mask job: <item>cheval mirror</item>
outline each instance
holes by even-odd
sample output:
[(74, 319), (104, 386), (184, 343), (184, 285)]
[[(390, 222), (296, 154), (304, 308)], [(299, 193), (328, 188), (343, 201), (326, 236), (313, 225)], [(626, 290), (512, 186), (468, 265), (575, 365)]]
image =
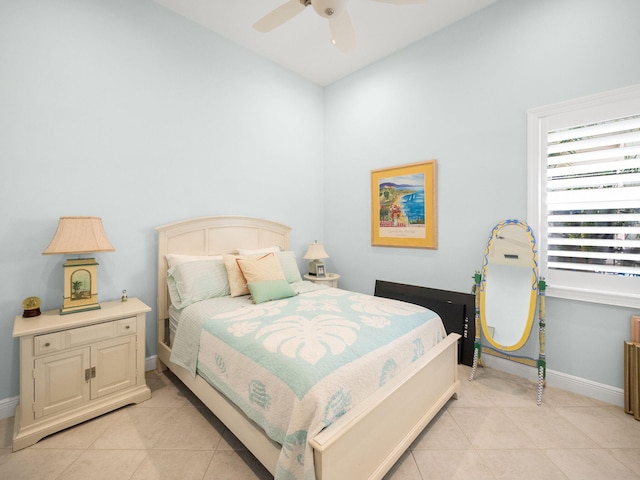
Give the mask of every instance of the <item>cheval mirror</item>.
[[(474, 354), (470, 381), (474, 378), (478, 364), (483, 365), (481, 355), (484, 347), (486, 353), (509, 360), (536, 367), (538, 380), (537, 405), (541, 404), (546, 374), (545, 345), (545, 311), (544, 294), (546, 286), (544, 279), (538, 278), (538, 262), (536, 241), (532, 230), (527, 224), (517, 220), (506, 220), (499, 223), (493, 228), (485, 250), (482, 270), (474, 275), (476, 303), (476, 336), (474, 346)], [(539, 355), (537, 360), (513, 353), (522, 348), (529, 338), (534, 321), (537, 301), (539, 296)]]

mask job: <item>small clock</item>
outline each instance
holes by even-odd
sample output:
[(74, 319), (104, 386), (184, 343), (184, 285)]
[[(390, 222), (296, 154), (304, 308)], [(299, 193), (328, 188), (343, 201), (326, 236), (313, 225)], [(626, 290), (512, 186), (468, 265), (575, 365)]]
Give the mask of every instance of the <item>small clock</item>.
[(22, 316), (26, 318), (38, 316), (41, 314), (40, 308), (41, 304), (40, 298), (34, 296), (30, 296), (23, 300), (22, 305), (24, 310)]

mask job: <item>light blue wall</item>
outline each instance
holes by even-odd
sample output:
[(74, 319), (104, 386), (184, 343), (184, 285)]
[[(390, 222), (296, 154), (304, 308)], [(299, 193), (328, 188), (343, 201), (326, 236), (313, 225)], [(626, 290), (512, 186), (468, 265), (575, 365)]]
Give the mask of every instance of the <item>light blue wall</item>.
[(13, 318), (22, 313), (21, 300), (34, 294), (42, 298), (45, 310), (59, 308), (62, 303), (62, 265), (65, 257), (40, 255), (54, 234), (58, 217), (68, 215), (99, 215), (116, 252), (98, 254), (100, 300), (119, 299), (122, 288), (155, 308), (147, 323), (147, 356), (155, 354), (156, 248), (155, 226), (190, 217), (221, 214), (248, 215), (272, 219), (293, 226), (292, 246), (301, 259), (309, 242), (322, 238), (322, 197), (309, 190), (309, 179), (322, 179), (323, 154), (323, 89), (146, 0), (3, 0), (0, 4), (0, 263), (2, 272), (0, 300), (0, 400), (18, 396), (18, 342), (12, 338)]
[[(640, 2), (633, 0), (505, 0), (324, 90), (145, 0), (5, 0), (0, 3), (0, 257), (2, 272), (0, 307), (0, 401), (18, 395), (18, 344), (11, 337), (13, 320), (24, 297), (38, 294), (48, 310), (61, 306), (63, 256), (42, 257), (60, 215), (100, 215), (117, 252), (98, 255), (101, 300), (118, 298), (123, 288), (155, 308), (148, 321), (147, 356), (155, 354), (156, 242), (154, 226), (189, 217), (220, 214), (239, 214), (271, 218), (293, 226), (293, 248), (301, 257), (309, 240), (323, 240), (330, 256), (327, 269), (341, 273), (341, 286), (370, 294), (376, 278), (468, 292), (492, 225), (501, 219), (526, 216), (526, 166), (525, 119), (526, 109), (640, 82), (640, 65), (632, 55), (640, 46), (640, 34), (634, 20), (640, 17)], [(431, 250), (370, 247), (370, 170), (429, 159), (438, 159), (439, 249)], [(621, 343), (627, 337), (630, 310), (548, 299), (548, 368), (614, 386), (622, 387)]]
[[(371, 293), (376, 279), (470, 292), (473, 272), (481, 267), (484, 248), (493, 224), (508, 217), (526, 220), (526, 113), (528, 109), (640, 82), (640, 64), (635, 53), (640, 46), (640, 2), (633, 0), (504, 0), (325, 89), (326, 129), (325, 173), (325, 245), (337, 270), (342, 274), (341, 287)], [(622, 342), (629, 337), (629, 309), (551, 299), (547, 301), (547, 357), (549, 369), (616, 387), (623, 387)], [(439, 246), (437, 250), (404, 249), (370, 246), (370, 170), (432, 159), (438, 160), (438, 220)], [(537, 352), (537, 335), (523, 350)]]

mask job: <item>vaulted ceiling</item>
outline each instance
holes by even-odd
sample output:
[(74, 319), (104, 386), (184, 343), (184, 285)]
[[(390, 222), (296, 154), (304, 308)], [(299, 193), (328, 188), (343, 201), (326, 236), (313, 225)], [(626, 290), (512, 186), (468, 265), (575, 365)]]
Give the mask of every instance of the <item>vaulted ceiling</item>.
[(331, 44), (331, 36), (328, 20), (318, 15), (310, 5), (290, 20), (267, 33), (262, 33), (253, 28), (254, 24), (268, 13), (291, 0), (154, 0), (159, 4), (280, 65), (322, 86), (329, 84), (494, 3), (497, 0), (429, 0), (420, 4), (397, 5), (371, 0), (347, 0), (347, 7), (356, 35), (356, 48), (344, 54)]

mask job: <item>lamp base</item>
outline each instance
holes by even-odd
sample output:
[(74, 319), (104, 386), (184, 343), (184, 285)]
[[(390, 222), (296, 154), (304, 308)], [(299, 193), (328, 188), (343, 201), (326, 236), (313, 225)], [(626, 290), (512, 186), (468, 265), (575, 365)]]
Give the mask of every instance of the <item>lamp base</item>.
[(318, 265), (323, 266), (325, 265), (319, 260), (317, 259), (311, 261), (308, 265), (309, 269), (309, 275), (317, 275), (317, 267)]
[(100, 304), (96, 304), (90, 305), (86, 305), (71, 307), (61, 307), (60, 311), (60, 315), (64, 315), (86, 311), (101, 309)]
[(313, 260), (313, 261), (309, 263), (309, 275), (311, 275), (319, 277), (324, 277), (325, 275), (325, 267), (324, 263), (319, 260)]
[(93, 310), (101, 308), (98, 302), (97, 283), (97, 270), (98, 264), (94, 258), (68, 259), (63, 266), (64, 274), (64, 286), (63, 305), (60, 311), (61, 315), (85, 311)]

